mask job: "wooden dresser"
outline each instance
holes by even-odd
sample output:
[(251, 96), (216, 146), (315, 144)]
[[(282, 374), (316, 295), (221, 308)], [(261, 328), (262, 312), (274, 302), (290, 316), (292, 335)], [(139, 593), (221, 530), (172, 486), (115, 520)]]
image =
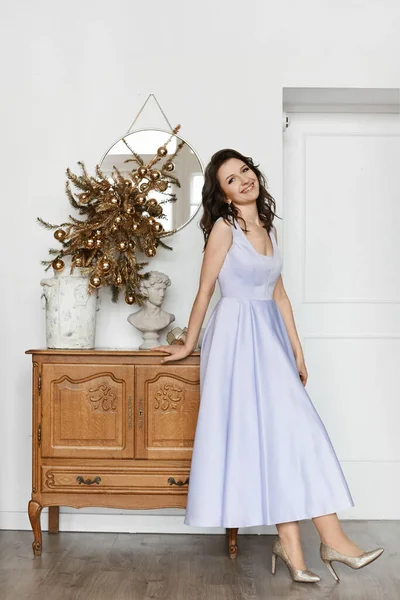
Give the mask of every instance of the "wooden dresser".
[[(58, 533), (59, 506), (82, 507), (102, 507), (132, 509), (153, 509), (169, 507), (185, 508), (189, 482), (190, 464), (199, 406), (199, 351), (176, 363), (160, 364), (163, 353), (151, 351), (119, 350), (44, 350), (27, 350), (32, 356), (33, 379), (32, 458), (32, 494), (28, 509), (34, 536), (33, 549), (35, 555), (40, 556), (42, 548), (40, 518), (42, 507), (49, 507), (49, 532)], [(237, 529), (228, 529), (228, 555), (234, 559), (237, 554)]]

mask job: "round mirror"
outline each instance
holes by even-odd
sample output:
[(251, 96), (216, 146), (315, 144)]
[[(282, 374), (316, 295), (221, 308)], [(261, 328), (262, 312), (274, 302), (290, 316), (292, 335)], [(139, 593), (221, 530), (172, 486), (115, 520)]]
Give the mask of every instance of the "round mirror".
[[(165, 146), (168, 151), (151, 168), (161, 171), (163, 179), (167, 179), (168, 185), (160, 186), (161, 190), (152, 188), (148, 195), (156, 199), (162, 206), (166, 218), (162, 220), (165, 235), (169, 235), (179, 230), (189, 223), (196, 213), (201, 205), (201, 192), (204, 180), (204, 169), (199, 157), (190, 145), (180, 137), (167, 131), (150, 129), (144, 129), (128, 133), (113, 144), (103, 157), (100, 163), (101, 170), (107, 176), (111, 176), (116, 167), (125, 178), (141, 166), (134, 154), (139, 156), (145, 166), (152, 161), (157, 155), (158, 150)], [(146, 186), (146, 177), (144, 177), (142, 185)]]

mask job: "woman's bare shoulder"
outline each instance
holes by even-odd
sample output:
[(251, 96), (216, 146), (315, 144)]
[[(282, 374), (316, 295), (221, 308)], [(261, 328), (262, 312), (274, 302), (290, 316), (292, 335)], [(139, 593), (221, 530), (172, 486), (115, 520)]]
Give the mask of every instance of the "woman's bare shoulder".
[(212, 236), (212, 238), (222, 240), (226, 239), (227, 240), (231, 240), (232, 236), (231, 226), (229, 222), (225, 221), (223, 217), (219, 217), (214, 223), (210, 232), (210, 240)]

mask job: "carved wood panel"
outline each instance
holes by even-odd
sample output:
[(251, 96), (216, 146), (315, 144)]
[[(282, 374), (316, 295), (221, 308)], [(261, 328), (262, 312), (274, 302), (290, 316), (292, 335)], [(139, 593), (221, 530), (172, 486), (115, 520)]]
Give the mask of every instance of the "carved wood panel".
[(135, 456), (142, 458), (185, 459), (191, 458), (199, 406), (199, 370), (197, 366), (189, 365), (156, 365), (152, 366), (135, 366), (135, 409), (137, 420)]
[(42, 376), (42, 436), (41, 453), (43, 457), (96, 457), (133, 458), (133, 423), (132, 416), (134, 367), (112, 365), (90, 365), (80, 364), (60, 365), (44, 364)]

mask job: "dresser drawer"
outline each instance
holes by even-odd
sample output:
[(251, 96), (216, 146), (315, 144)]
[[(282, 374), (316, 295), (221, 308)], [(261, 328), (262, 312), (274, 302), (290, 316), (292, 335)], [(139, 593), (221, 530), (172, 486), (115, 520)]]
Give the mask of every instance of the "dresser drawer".
[(60, 492), (60, 491), (77, 493), (81, 492), (94, 494), (103, 492), (110, 493), (114, 492), (120, 494), (128, 493), (153, 494), (187, 494), (190, 468), (163, 467), (162, 469), (138, 468), (113, 468), (100, 467), (99, 469), (91, 468), (48, 466), (42, 466), (42, 492)]

